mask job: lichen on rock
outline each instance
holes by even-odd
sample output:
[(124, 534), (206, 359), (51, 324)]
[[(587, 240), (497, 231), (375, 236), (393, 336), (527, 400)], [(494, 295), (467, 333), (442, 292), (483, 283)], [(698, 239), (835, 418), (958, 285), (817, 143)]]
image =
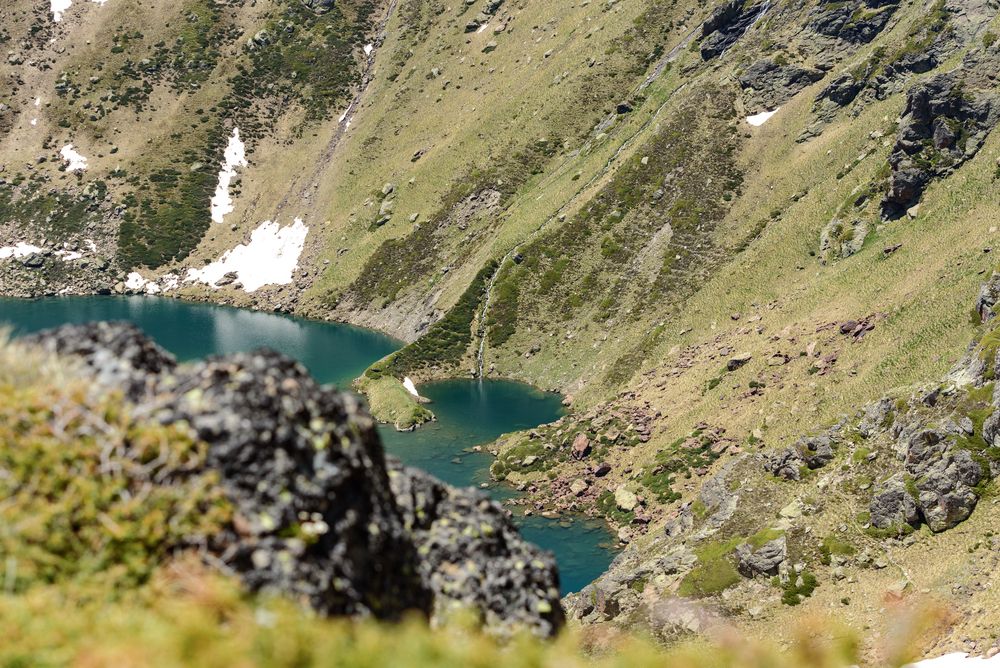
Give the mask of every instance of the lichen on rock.
[(269, 349), (214, 358), (178, 367), (173, 359), (129, 324), (98, 324), (64, 327), (25, 338), (25, 343), (81, 360), (98, 393), (124, 388), (134, 422), (181, 429), (206, 447), (204, 461), (193, 465), (216, 473), (233, 510), (233, 520), (207, 543), (211, 561), (238, 575), (249, 590), (275, 592), (298, 599), (324, 615), (348, 615), (395, 619), (414, 609), (436, 619), (456, 609), (474, 611), (491, 631), (504, 636), (524, 628), (548, 637), (562, 626), (558, 573), (553, 556), (525, 542), (501, 507), (476, 490), (456, 490), (417, 470), (406, 468), (384, 454), (373, 420), (357, 397), (318, 385), (299, 363)]

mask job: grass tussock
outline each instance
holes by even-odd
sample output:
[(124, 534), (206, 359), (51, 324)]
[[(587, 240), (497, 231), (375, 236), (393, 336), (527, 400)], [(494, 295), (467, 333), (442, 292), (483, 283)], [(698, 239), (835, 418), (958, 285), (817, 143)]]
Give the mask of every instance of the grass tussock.
[[(552, 641), (543, 641), (524, 635), (504, 644), (479, 632), (467, 619), (456, 619), (441, 629), (432, 629), (415, 617), (396, 625), (321, 619), (307, 615), (292, 603), (274, 598), (247, 598), (233, 582), (210, 573), (194, 559), (188, 557), (158, 572), (156, 577), (134, 600), (109, 603), (90, 598), (71, 596), (53, 586), (23, 595), (0, 595), (0, 618), (5, 630), (5, 641), (0, 648), (0, 665), (172, 666), (249, 665), (267, 667), (304, 666), (349, 666), (359, 668), (393, 665), (475, 668), (621, 668), (639, 666), (667, 666), (683, 668), (831, 668), (851, 665), (860, 659), (857, 637), (829, 620), (809, 619), (800, 626), (790, 647), (781, 650), (769, 644), (750, 640), (730, 628), (720, 629), (711, 641), (694, 641), (666, 650), (650, 641), (624, 636), (599, 639), (573, 630)], [(914, 658), (914, 638), (940, 618), (924, 612), (903, 617), (881, 650), (884, 666), (898, 666)]]
[(3, 560), (2, 589), (9, 594), (60, 583), (99, 588), (110, 597), (149, 580), (154, 570), (177, 551), (201, 545), (228, 525), (232, 514), (216, 473), (203, 467), (208, 446), (193, 439), (184, 427), (151, 425), (133, 420), (119, 395), (94, 396), (88, 384), (61, 370), (54, 358), (5, 344), (0, 349), (0, 499), (0, 556)]

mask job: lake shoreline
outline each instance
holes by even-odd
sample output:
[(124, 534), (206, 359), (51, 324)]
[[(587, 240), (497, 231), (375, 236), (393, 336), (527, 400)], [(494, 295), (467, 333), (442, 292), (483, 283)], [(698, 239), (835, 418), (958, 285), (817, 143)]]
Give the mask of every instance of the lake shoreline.
[[(74, 322), (121, 320), (133, 322), (184, 363), (215, 355), (270, 347), (300, 361), (318, 381), (348, 390), (372, 363), (398, 350), (401, 342), (374, 330), (343, 323), (302, 318), (294, 315), (150, 296), (68, 296), (30, 299), (0, 299), (0, 320), (12, 323), (15, 336)], [(561, 396), (516, 380), (455, 378), (421, 383), (420, 394), (430, 398), (438, 419), (410, 432), (395, 432), (395, 425), (379, 427), (384, 450), (407, 465), (421, 468), (454, 486), (479, 488), (501, 504), (521, 495), (515, 487), (490, 478), (489, 470), (494, 457), (488, 445), (502, 435), (515, 433), (557, 420), (565, 414)], [(614, 555), (612, 534), (604, 520), (563, 514), (556, 520), (511, 513), (517, 523), (531, 533), (531, 541), (557, 554), (569, 591), (582, 587), (604, 572)]]

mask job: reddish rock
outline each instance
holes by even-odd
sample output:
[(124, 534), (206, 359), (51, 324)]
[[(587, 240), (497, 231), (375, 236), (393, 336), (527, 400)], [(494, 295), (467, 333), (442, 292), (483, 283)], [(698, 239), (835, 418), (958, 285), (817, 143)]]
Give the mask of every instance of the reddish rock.
[(596, 477), (603, 477), (607, 475), (611, 472), (612, 468), (610, 464), (606, 462), (603, 462), (595, 468), (593, 472)]
[(580, 461), (588, 456), (591, 450), (590, 440), (585, 433), (579, 433), (574, 440), (571, 447), (571, 453), (573, 458)]

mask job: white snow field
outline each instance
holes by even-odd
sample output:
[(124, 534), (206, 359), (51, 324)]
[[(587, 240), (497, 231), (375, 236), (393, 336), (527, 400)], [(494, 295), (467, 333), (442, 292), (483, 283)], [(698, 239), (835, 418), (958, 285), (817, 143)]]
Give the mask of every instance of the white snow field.
[(235, 209), (230, 194), (230, 187), (233, 179), (236, 175), (238, 168), (247, 167), (248, 163), (246, 159), (245, 146), (240, 137), (239, 129), (235, 128), (225, 151), (223, 164), (219, 174), (219, 181), (214, 195), (211, 201), (211, 218), (214, 223), (220, 224), (224, 222), (224, 217)]
[(266, 285), (284, 285), (292, 283), (293, 279), (309, 228), (297, 217), (293, 224), (282, 228), (277, 222), (265, 221), (252, 234), (249, 244), (241, 244), (223, 254), (220, 259), (200, 269), (188, 269), (185, 282), (199, 281), (216, 289), (226, 274), (234, 273), (246, 292), (253, 292)]

